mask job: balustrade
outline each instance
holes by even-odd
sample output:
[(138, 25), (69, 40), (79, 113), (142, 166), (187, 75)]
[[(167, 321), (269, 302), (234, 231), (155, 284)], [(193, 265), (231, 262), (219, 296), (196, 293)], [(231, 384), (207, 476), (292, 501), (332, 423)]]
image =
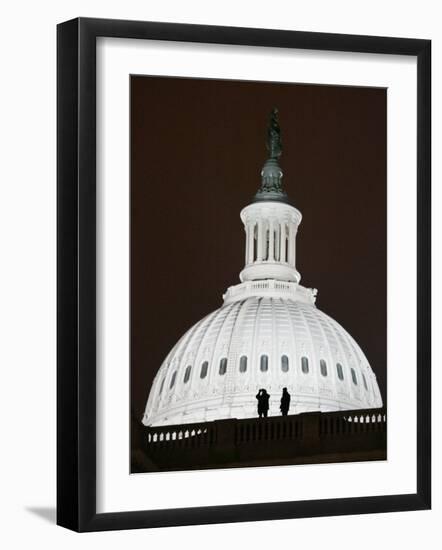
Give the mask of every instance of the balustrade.
[[(379, 432), (385, 432), (387, 422), (385, 409), (366, 409), (351, 411), (343, 411), (327, 413), (307, 413), (282, 417), (270, 417), (266, 419), (255, 418), (238, 420), (222, 421), (226, 423), (234, 423), (233, 438), (235, 445), (256, 442), (302, 439), (306, 422), (308, 422), (310, 437), (315, 435), (316, 425), (318, 438), (336, 438), (360, 433)], [(214, 445), (217, 441), (217, 435), (220, 428), (219, 420), (205, 423), (191, 424), (185, 424), (177, 426), (153, 427), (147, 428), (147, 442), (149, 447), (198, 447), (202, 445)]]

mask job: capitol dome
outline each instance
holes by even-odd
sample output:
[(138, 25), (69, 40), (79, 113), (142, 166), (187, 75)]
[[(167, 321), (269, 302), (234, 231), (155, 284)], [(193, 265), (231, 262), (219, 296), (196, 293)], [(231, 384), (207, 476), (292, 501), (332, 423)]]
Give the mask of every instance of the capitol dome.
[(282, 173), (278, 163), (281, 147), (277, 117), (273, 110), (269, 128), (268, 143), (269, 157), (262, 171), (262, 184), (252, 203), (242, 210), (241, 217), (245, 227), (246, 241), (245, 266), (240, 275), (241, 283), (229, 288), (224, 295), (224, 305), (204, 318), (187, 331), (168, 354), (156, 375), (149, 395), (143, 419), (144, 425), (155, 426), (200, 422), (231, 418), (245, 418), (257, 416), (257, 392), (264, 387), (270, 395), (269, 416), (278, 415), (282, 389), (286, 387), (291, 395), (290, 414), (314, 411), (324, 412), (382, 407), (382, 401), (376, 378), (362, 350), (348, 332), (333, 319), (318, 309), (315, 304), (317, 291), (300, 286), (300, 275), (296, 269), (296, 233), (302, 217), (299, 211), (291, 205), (281, 185)]

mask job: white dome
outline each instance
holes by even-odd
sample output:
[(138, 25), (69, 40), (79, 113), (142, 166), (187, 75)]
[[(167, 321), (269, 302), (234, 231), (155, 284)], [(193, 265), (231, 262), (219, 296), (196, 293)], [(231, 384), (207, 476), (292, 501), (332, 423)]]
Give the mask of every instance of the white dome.
[(312, 411), (330, 411), (382, 407), (382, 401), (376, 379), (364, 354), (352, 337), (335, 321), (315, 307), (316, 290), (308, 289), (299, 284), (301, 277), (296, 268), (296, 237), (302, 214), (289, 203), (281, 183), (283, 173), (277, 162), (282, 150), (276, 110), (272, 110), (267, 147), (270, 156), (261, 171), (262, 184), (252, 203), (242, 209), (241, 216), (245, 232), (245, 265), (240, 274), (241, 284), (230, 287), (224, 295), (224, 305), (192, 327), (180, 340), (165, 359), (154, 380), (147, 403), (143, 420), (144, 424), (155, 426), (209, 421), (219, 419), (252, 417), (257, 415), (257, 401), (255, 396), (260, 388), (265, 388), (270, 395), (270, 416), (278, 414), (282, 388), (286, 387), (291, 395), (290, 414)]
[(207, 316), (186, 332), (169, 354), (156, 375), (147, 404), (144, 419), (146, 425), (162, 425), (208, 421), (223, 418), (244, 418), (256, 416), (257, 402), (255, 396), (260, 388), (264, 388), (271, 394), (269, 416), (280, 414), (279, 403), (283, 387), (287, 387), (291, 397), (290, 414), (312, 411), (331, 411), (381, 407), (382, 401), (375, 376), (364, 354), (353, 338), (334, 320), (316, 308), (313, 303), (286, 297), (251, 296), (225, 305)]

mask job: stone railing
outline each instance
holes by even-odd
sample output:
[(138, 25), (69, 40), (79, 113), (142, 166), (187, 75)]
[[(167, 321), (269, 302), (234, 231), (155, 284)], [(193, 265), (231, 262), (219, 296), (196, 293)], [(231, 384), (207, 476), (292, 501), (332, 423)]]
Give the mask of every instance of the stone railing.
[(295, 415), (284, 417), (269, 417), (265, 422), (255, 419), (238, 420), (236, 423), (235, 438), (235, 444), (241, 444), (251, 442), (290, 440), (298, 439), (302, 437), (302, 431), (303, 423), (301, 418)]
[(254, 465), (257, 461), (261, 464), (320, 462), (347, 460), (381, 459), (386, 457), (386, 409), (365, 409), (360, 410), (325, 413), (315, 412), (281, 417), (218, 420), (211, 422), (146, 428), (146, 455), (157, 465), (158, 469), (188, 469), (227, 466)]
[(378, 431), (382, 432), (386, 432), (386, 414), (384, 409), (367, 409), (359, 411), (344, 411), (328, 413), (319, 418), (319, 437), (327, 437), (331, 438), (341, 436), (339, 435), (353, 434)]
[(211, 445), (216, 441), (217, 429), (216, 422), (186, 424), (177, 426), (155, 427), (146, 428), (147, 432), (147, 441), (149, 447), (162, 447), (166, 446), (170, 448), (175, 447), (181, 447), (205, 445)]

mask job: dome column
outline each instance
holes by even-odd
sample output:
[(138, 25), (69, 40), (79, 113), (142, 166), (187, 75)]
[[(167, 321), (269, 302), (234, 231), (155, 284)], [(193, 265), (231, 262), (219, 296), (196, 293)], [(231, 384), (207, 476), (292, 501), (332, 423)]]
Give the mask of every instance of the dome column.
[(263, 221), (261, 218), (258, 222), (258, 226), (257, 247), (257, 256), (256, 260), (260, 263), (263, 259)]
[(286, 256), (286, 225), (284, 221), (280, 226), (280, 231), (281, 235), (280, 242), (280, 253), (279, 257), (281, 262), (285, 262), (287, 261)]
[(268, 261), (274, 261), (274, 240), (275, 242), (274, 235), (274, 224), (273, 219), (270, 219), (269, 224), (269, 248)]
[(249, 238), (250, 230), (250, 226), (248, 225), (245, 226), (246, 240), (245, 261), (246, 266), (249, 262), (250, 239)]
[(289, 226), (288, 252), (287, 262), (292, 266), (295, 267), (296, 261), (296, 237), (297, 229), (294, 223), (290, 223)]
[(247, 248), (246, 259), (246, 264), (250, 264), (253, 263), (254, 259), (254, 243), (255, 223), (253, 222), (248, 224), (247, 223), (246, 230)]
[(281, 258), (280, 250), (281, 236), (281, 227), (280, 223), (277, 223), (276, 227), (275, 236), (275, 261), (282, 261)]

